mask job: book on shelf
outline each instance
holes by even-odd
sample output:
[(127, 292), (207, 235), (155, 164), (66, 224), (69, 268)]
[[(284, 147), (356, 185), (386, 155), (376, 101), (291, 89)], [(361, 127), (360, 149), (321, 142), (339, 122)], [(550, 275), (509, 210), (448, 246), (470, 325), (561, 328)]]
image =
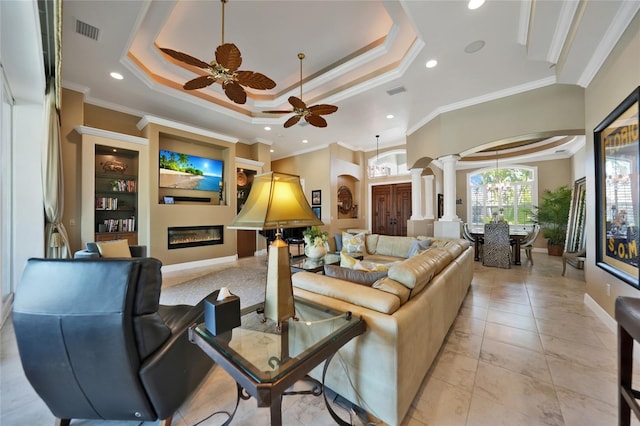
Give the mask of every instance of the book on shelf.
[(124, 219), (105, 219), (103, 222), (105, 226), (105, 232), (135, 232), (136, 228), (136, 221), (135, 217)]
[(113, 191), (122, 192), (137, 192), (137, 182), (134, 180), (122, 179), (114, 180), (111, 182)]
[(117, 210), (118, 208), (118, 200), (117, 198), (105, 197), (96, 197), (96, 210)]

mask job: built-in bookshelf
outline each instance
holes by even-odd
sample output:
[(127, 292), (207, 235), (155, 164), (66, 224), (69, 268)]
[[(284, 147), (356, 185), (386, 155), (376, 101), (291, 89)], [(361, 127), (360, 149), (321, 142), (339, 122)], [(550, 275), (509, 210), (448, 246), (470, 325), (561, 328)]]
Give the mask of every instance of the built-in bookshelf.
[(137, 216), (138, 194), (138, 152), (114, 148), (109, 146), (95, 145), (95, 212), (94, 216), (95, 226), (95, 241), (102, 241), (116, 239), (128, 239), (131, 246), (137, 244)]

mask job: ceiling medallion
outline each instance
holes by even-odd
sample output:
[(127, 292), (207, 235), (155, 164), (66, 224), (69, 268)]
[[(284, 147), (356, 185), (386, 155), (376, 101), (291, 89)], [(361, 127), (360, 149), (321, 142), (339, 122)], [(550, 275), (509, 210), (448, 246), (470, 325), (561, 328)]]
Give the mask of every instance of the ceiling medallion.
[(207, 63), (187, 54), (166, 48), (159, 48), (162, 52), (175, 59), (189, 65), (208, 70), (209, 74), (200, 76), (187, 82), (182, 86), (186, 90), (193, 90), (206, 87), (214, 83), (219, 82), (228, 98), (237, 104), (245, 104), (247, 95), (242, 85), (260, 90), (273, 89), (277, 84), (266, 76), (258, 72), (238, 70), (242, 62), (241, 52), (234, 43), (224, 43), (224, 11), (225, 3), (229, 0), (221, 0), (222, 6), (222, 44), (215, 49), (215, 60)]
[(302, 117), (310, 124), (316, 127), (327, 127), (327, 121), (320, 115), (326, 115), (331, 114), (337, 111), (338, 107), (326, 104), (320, 104), (309, 107), (307, 107), (305, 102), (302, 101), (302, 61), (305, 57), (305, 53), (299, 53), (298, 57), (300, 60), (300, 97), (291, 96), (287, 99), (294, 109), (292, 111), (286, 110), (276, 110), (262, 111), (265, 113), (283, 114), (294, 113), (294, 115), (285, 122), (284, 127), (287, 128), (292, 126), (299, 122)]

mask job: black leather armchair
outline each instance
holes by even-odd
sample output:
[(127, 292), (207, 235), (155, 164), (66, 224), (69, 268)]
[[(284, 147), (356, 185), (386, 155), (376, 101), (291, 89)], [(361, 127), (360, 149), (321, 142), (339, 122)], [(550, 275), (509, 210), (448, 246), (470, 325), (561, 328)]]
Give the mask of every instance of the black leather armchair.
[(209, 357), (188, 339), (188, 326), (204, 320), (203, 300), (197, 305), (160, 306), (159, 301), (162, 280), (159, 260), (152, 258), (84, 260), (29, 259), (16, 292), (12, 316), (20, 356), (27, 379), (61, 424), (68, 424), (71, 418), (89, 419), (154, 421), (165, 420), (164, 424), (169, 425), (173, 414), (203, 379), (213, 364)]

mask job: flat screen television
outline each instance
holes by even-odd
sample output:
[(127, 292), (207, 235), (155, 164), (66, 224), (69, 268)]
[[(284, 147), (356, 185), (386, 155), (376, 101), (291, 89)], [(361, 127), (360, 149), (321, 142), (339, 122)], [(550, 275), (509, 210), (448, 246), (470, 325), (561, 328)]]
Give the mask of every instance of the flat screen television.
[(166, 150), (160, 150), (159, 161), (160, 174), (159, 179), (159, 186), (162, 188), (170, 188), (209, 191), (219, 192), (222, 183), (223, 169), (224, 164), (222, 160), (207, 158)]

